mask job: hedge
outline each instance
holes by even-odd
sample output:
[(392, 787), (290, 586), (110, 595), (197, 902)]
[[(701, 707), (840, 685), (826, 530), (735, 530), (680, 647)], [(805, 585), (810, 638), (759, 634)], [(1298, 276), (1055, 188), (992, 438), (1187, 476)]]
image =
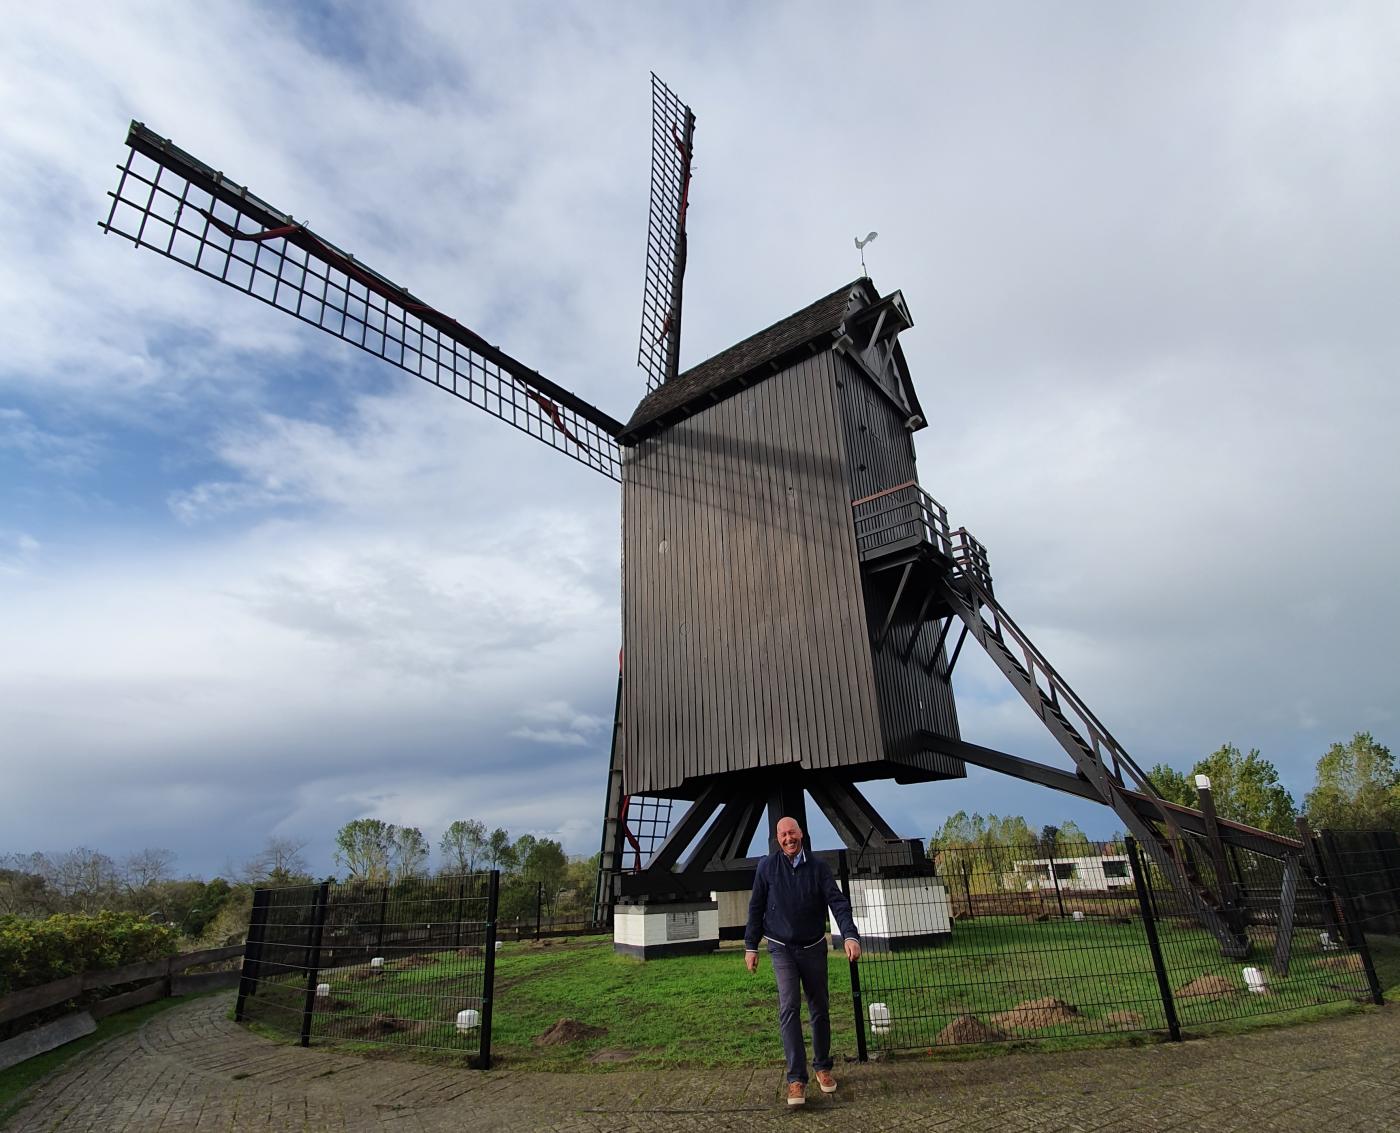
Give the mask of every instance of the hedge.
[(57, 914), (41, 920), (8, 915), (0, 916), (0, 995), (49, 982), (83, 972), (105, 970), (174, 954), (177, 950), (178, 930), (170, 925), (152, 923), (135, 914), (104, 911), (94, 915)]

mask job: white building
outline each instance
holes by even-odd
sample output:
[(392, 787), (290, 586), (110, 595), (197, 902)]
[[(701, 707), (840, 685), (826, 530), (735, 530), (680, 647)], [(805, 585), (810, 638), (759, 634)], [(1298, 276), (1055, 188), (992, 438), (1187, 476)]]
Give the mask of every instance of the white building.
[(1013, 873), (1006, 876), (1007, 888), (1073, 891), (1103, 891), (1131, 887), (1134, 883), (1127, 855), (1108, 854), (1091, 856), (1019, 860), (1014, 863)]

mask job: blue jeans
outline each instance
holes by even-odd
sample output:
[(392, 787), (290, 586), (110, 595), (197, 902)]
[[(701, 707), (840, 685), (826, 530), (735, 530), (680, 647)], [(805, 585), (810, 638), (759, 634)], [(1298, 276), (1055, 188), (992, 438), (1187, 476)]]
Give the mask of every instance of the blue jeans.
[(808, 1079), (806, 1052), (801, 1023), (799, 988), (805, 993), (812, 1035), (813, 1054), (812, 1067), (817, 1070), (831, 1070), (833, 1063), (830, 1052), (829, 989), (827, 979), (827, 942), (824, 936), (817, 944), (804, 948), (769, 941), (768, 946), (779, 990), (779, 1024), (787, 1065), (787, 1081), (807, 1083)]

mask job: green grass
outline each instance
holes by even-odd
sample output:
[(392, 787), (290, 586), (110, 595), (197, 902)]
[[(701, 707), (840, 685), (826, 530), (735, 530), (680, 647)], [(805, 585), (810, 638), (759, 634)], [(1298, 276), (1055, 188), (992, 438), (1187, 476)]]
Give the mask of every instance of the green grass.
[[(625, 1051), (627, 1068), (777, 1064), (782, 1059), (776, 1030), (776, 985), (766, 953), (756, 975), (745, 970), (739, 945), (727, 945), (716, 953), (644, 963), (613, 953), (609, 939), (593, 937), (553, 942), (506, 943), (498, 954), (493, 1036), (495, 1065), (551, 1071), (609, 1068), (609, 1056)], [(891, 1036), (870, 1036), (871, 1049), (930, 1051), (931, 1036), (961, 1014), (986, 1022), (1027, 1002), (1053, 996), (1077, 1007), (1077, 1014), (1059, 1023), (999, 1024), (1011, 1042), (964, 1047), (936, 1046), (938, 1056), (1152, 1042), (1165, 1038), (1165, 1021), (1142, 927), (1097, 919), (1029, 924), (1018, 918), (981, 917), (959, 923), (954, 940), (935, 948), (871, 958), (860, 965), (864, 1003), (887, 1002), (898, 1020)], [(1269, 967), (1267, 946), (1245, 961), (1223, 959), (1206, 933), (1163, 930), (1171, 985), (1178, 990), (1200, 977), (1217, 976), (1231, 986), (1216, 998), (1178, 998), (1180, 1023), (1189, 1036), (1303, 1021), (1353, 1009), (1365, 985), (1359, 970), (1339, 969), (1338, 954), (1309, 950), (1301, 936), (1287, 980), (1269, 976), (1272, 994), (1257, 997), (1242, 989), (1241, 966)], [(360, 1029), (354, 1046), (383, 1055), (364, 1025), (375, 1017), (404, 1021), (404, 1030), (378, 1038), (410, 1055), (465, 1063), (451, 1020), (460, 1006), (472, 1006), (480, 960), (441, 952), (367, 980), (362, 971), (324, 972), (338, 1009), (316, 1015), (313, 1038)], [(847, 965), (834, 959), (829, 968), (834, 1051), (855, 1052), (856, 1038)], [(266, 989), (257, 999), (261, 1019), (296, 1030), (303, 992), (299, 985)], [(603, 1029), (603, 1034), (557, 1046), (537, 1046), (533, 1040), (563, 1017)], [(1400, 944), (1372, 938), (1383, 986), (1400, 987)], [(427, 1056), (408, 1049), (421, 1044), (443, 1049)]]
[(0, 1129), (24, 1105), (27, 1090), (75, 1056), (101, 1043), (136, 1029), (152, 1017), (177, 1005), (199, 997), (183, 996), (162, 999), (100, 1020), (94, 1033), (0, 1072)]

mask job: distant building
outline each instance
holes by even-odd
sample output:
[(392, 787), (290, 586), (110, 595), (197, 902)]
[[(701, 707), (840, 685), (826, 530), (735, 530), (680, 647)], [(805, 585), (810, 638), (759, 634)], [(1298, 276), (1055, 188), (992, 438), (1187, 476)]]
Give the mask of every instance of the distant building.
[(1006, 877), (1007, 888), (1073, 891), (1104, 891), (1132, 886), (1133, 880), (1127, 855), (1107, 854), (1081, 857), (1051, 858), (1019, 860), (1014, 863), (1013, 872)]

